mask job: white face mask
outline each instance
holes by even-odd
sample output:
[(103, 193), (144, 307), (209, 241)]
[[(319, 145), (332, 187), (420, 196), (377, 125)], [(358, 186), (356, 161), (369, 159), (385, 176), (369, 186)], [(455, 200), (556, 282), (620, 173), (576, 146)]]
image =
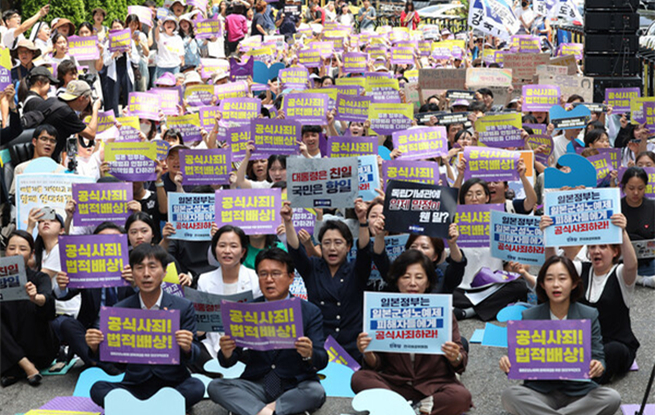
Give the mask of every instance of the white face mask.
[(150, 133), (151, 129), (151, 123), (147, 122), (145, 123), (141, 122), (143, 123), (140, 123), (140, 131), (147, 135)]

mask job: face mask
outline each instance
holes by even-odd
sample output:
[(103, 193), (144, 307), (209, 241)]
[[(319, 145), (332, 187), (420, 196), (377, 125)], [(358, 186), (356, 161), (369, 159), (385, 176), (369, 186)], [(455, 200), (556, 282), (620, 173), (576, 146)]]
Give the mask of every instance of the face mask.
[(149, 123), (140, 123), (140, 129), (144, 134), (148, 135), (151, 129), (151, 124)]

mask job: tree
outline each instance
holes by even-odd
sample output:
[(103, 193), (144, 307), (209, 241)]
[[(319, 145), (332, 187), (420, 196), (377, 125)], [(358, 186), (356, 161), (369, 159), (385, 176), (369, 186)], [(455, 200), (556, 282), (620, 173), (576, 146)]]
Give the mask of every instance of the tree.
[[(48, 23), (57, 17), (69, 19), (76, 27), (85, 20), (85, 2), (82, 0), (52, 0), (49, 2), (50, 6), (50, 11), (44, 20)], [(21, 14), (24, 20), (36, 14), (45, 4), (42, 0), (22, 0), (20, 3)]]

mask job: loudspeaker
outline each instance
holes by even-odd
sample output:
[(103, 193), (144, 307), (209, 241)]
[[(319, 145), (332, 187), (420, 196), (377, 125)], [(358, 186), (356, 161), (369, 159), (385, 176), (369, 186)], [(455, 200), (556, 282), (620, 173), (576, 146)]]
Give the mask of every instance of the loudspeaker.
[(588, 76), (623, 77), (634, 76), (639, 74), (641, 70), (640, 60), (633, 55), (625, 54), (614, 54), (594, 55), (584, 54), (584, 74)]
[(599, 32), (606, 33), (610, 32), (626, 34), (635, 34), (639, 27), (639, 13), (623, 12), (586, 12), (584, 19), (584, 31), (586, 35), (593, 32)]
[(643, 83), (641, 77), (636, 76), (634, 77), (626, 77), (622, 78), (608, 77), (598, 77), (594, 78), (594, 84), (593, 88), (594, 94), (594, 102), (603, 102), (605, 98), (605, 88), (619, 88), (638, 87), (641, 91), (643, 88)]
[(584, 7), (585, 11), (602, 10), (609, 10), (616, 11), (620, 10), (637, 11), (639, 4), (639, 0), (586, 0)]
[(587, 34), (584, 39), (584, 52), (590, 54), (621, 53), (626, 53), (635, 54), (639, 49), (639, 37), (633, 34), (629, 35), (611, 34)]

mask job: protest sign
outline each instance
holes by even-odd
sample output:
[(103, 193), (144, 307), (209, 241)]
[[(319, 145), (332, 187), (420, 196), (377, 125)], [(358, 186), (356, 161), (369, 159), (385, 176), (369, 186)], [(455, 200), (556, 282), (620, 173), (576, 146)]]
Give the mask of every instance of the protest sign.
[(414, 65), (414, 49), (406, 47), (391, 47), (391, 55), (390, 64), (399, 64)]
[(638, 259), (646, 259), (655, 258), (655, 238), (650, 240), (644, 240), (632, 241), (632, 244)]
[(169, 236), (169, 239), (185, 240), (192, 241), (207, 241), (211, 240), (211, 228), (215, 218), (215, 194), (193, 194), (168, 192), (168, 219), (175, 229), (175, 233)]
[(420, 57), (421, 56), (430, 56), (431, 52), (431, 46), (432, 42), (428, 40), (422, 40), (418, 42), (418, 48)]
[(450, 90), (446, 91), (446, 98), (452, 101), (454, 101), (460, 99), (464, 99), (468, 101), (473, 101), (475, 98), (475, 91), (461, 90)]
[(486, 145), (490, 147), (497, 147), (501, 148), (514, 147), (523, 147), (525, 143), (521, 136), (522, 132), (522, 113), (507, 113), (496, 115), (489, 115), (479, 118), (475, 122), (475, 131), (479, 133), (479, 140)]
[(328, 111), (336, 110), (336, 102), (338, 91), (335, 86), (330, 86), (328, 87), (312, 89), (306, 89), (300, 92), (307, 95), (310, 94), (324, 94), (328, 96)]
[(541, 53), (541, 41), (539, 36), (525, 35), (514, 35), (511, 39), (511, 48), (516, 48), (519, 53)]
[(445, 126), (452, 124), (463, 124), (465, 128), (470, 128), (472, 125), (468, 117), (470, 112), (463, 112), (451, 113), (444, 112), (440, 113), (433, 113), (436, 119), (438, 124)]
[(382, 167), (383, 182), (386, 190), (387, 183), (391, 180), (405, 181), (410, 182), (439, 185), (440, 174), (438, 163), (427, 161), (397, 160), (383, 160)]
[(335, 136), (337, 137), (328, 137), (327, 154), (327, 158), (333, 158), (348, 157), (370, 155), (378, 155), (378, 138), (376, 137)]
[(237, 347), (246, 347), (253, 350), (262, 351), (285, 349), (295, 349), (295, 344), (296, 339), (303, 336), (303, 325), (301, 305), (301, 300), (297, 298), (292, 298), (287, 300), (249, 303), (239, 303), (223, 301), (221, 305), (221, 314), (226, 334), (236, 341)]
[(298, 55), (299, 63), (307, 68), (317, 68), (321, 66), (322, 60), (320, 50), (316, 49), (302, 49), (298, 51)]
[[(0, 66), (0, 90), (4, 91), (6, 87), (12, 84), (11, 74), (11, 70)], [(8, 49), (4, 49), (7, 50), (8, 52)]]
[(229, 175), (231, 171), (231, 152), (227, 149), (218, 149), (188, 150), (182, 149), (179, 154), (180, 164), (180, 170), (183, 174), (183, 185), (219, 185), (229, 184)]
[[(153, 28), (152, 13), (151, 8), (143, 6), (134, 5), (128, 6), (127, 13), (128, 15), (132, 14), (136, 15), (139, 19), (140, 23), (147, 26), (150, 28)], [(144, 30), (145, 33), (148, 33), (148, 31)]]
[[(539, 228), (540, 217), (517, 214), (505, 213), (501, 208), (500, 211), (495, 211), (491, 212), (491, 235), (490, 244), (492, 256), (505, 261), (513, 261), (529, 265), (541, 265), (544, 261), (545, 248), (544, 248), (542, 231)], [(459, 239), (457, 244), (461, 246)]]
[(383, 103), (371, 103), (369, 107), (368, 119), (371, 123), (370, 131), (379, 135), (386, 135), (391, 134), (395, 131), (405, 130), (411, 127), (413, 118), (413, 106), (411, 103), (405, 104)]
[(116, 235), (91, 235), (75, 236), (59, 235), (59, 253), (62, 270), (67, 273), (69, 280), (68, 288), (89, 288), (130, 286), (129, 282), (122, 278), (122, 273), (124, 266), (129, 265), (129, 252), (126, 234)]
[(545, 75), (568, 75), (568, 70), (566, 67), (550, 65), (539, 65), (536, 69), (536, 76)]
[(367, 332), (372, 339), (366, 350), (368, 351), (403, 353), (444, 354), (440, 347), (446, 342), (451, 341), (452, 333), (452, 296), (441, 294), (411, 294), (364, 292), (364, 317), (363, 332)]
[(276, 234), (277, 228), (281, 223), (280, 211), (282, 206), (281, 189), (277, 188), (270, 189), (258, 189), (254, 191), (250, 189), (220, 189), (215, 192), (215, 221), (219, 229), (226, 224), (240, 227), (248, 235), (257, 235)]
[(558, 86), (552, 85), (523, 85), (522, 90), (523, 104), (522, 111), (527, 111), (545, 112), (549, 111), (552, 106), (559, 104), (560, 94), (560, 90)]
[(207, 131), (211, 131), (214, 127), (216, 123), (216, 116), (220, 113), (219, 106), (205, 106), (204, 107), (200, 107), (198, 113), (201, 127)]
[(419, 70), (419, 87), (423, 90), (431, 90), (466, 89), (466, 69), (427, 68)]
[[(643, 167), (642, 169), (647, 173), (648, 177), (648, 182), (645, 189), (644, 197), (651, 199), (655, 199), (655, 167)], [(627, 168), (621, 166), (618, 170), (618, 183), (622, 183), (623, 176)]]
[[(621, 163), (622, 154), (622, 149), (618, 148), (596, 148), (593, 150), (598, 151), (599, 154), (603, 155), (607, 155), (612, 170), (618, 170)], [(576, 147), (575, 150), (577, 154), (581, 154), (587, 148), (583, 147)], [(620, 178), (619, 181), (620, 184)]]
[(546, 380), (589, 379), (589, 370), (592, 357), (591, 343), (592, 339), (591, 326), (591, 320), (512, 320), (508, 322), (507, 330), (508, 342), (508, 355), (511, 365), (508, 378), (513, 379)]
[(464, 181), (474, 177), (482, 179), (486, 181), (509, 181), (518, 180), (519, 176), (517, 168), (520, 155), (518, 152), (482, 147), (466, 146), (463, 155), (467, 162), (464, 178)]
[(454, 221), (458, 225), (459, 235), (457, 242), (458, 246), (463, 247), (489, 247), (489, 241), (491, 217), (491, 211), (504, 211), (504, 204), (484, 204), (480, 205), (458, 205)]
[(365, 155), (358, 157), (358, 171), (359, 195), (357, 196), (367, 202), (372, 200), (379, 196), (375, 189), (380, 188), (380, 180), (377, 155)]
[[(232, 162), (240, 162), (245, 158), (248, 142), (251, 141), (251, 134), (250, 127), (246, 125), (242, 126), (227, 128), (226, 133), (227, 142), (232, 153), (231, 158)], [(254, 159), (263, 158), (256, 155)]]
[(160, 99), (156, 93), (138, 92), (130, 92), (129, 95), (128, 110), (130, 115), (139, 117), (140, 118), (155, 121), (159, 121)]
[(14, 255), (16, 256), (0, 257), (0, 302), (24, 300), (30, 300), (25, 287), (28, 281), (26, 275), (25, 262), (25, 258), (21, 255)]
[(399, 84), (397, 79), (388, 78), (383, 76), (373, 76), (367, 75), (366, 83), (365, 86), (366, 96), (371, 98), (373, 102), (383, 102), (387, 103), (392, 102), (397, 103), (401, 102), (399, 91)]
[(250, 125), (250, 120), (258, 117), (261, 112), (261, 100), (257, 98), (226, 98), (220, 102), (219, 108), (224, 122), (232, 122), (241, 126)]
[(195, 19), (194, 22), (194, 35), (196, 39), (209, 39), (213, 37), (218, 37), (222, 36), (222, 28), (221, 21), (217, 19)]
[(109, 40), (109, 44), (108, 51), (112, 53), (117, 52), (125, 52), (129, 50), (131, 45), (132, 37), (131, 31), (128, 27), (128, 29), (118, 30), (110, 30), (107, 35)]
[(73, 57), (78, 61), (94, 61), (100, 58), (100, 55), (98, 47), (98, 40), (97, 36), (84, 37), (74, 36), (70, 36), (68, 39), (68, 54)]
[(655, 97), (644, 97), (642, 98), (638, 98), (631, 101), (631, 120), (633, 124), (643, 124), (650, 131), (655, 131)]
[(307, 89), (307, 84), (309, 80), (309, 73), (306, 67), (291, 67), (280, 71), (278, 76), (282, 91), (283, 90), (287, 89), (298, 90)]
[(361, 367), (359, 363), (351, 356), (347, 352), (331, 335), (328, 335), (324, 343), (324, 347), (328, 354), (328, 361), (337, 363), (348, 367), (355, 371), (359, 370)]
[[(313, 234), (315, 225), (316, 219), (315, 211), (313, 209), (297, 208), (292, 208), (292, 221), (295, 229), (298, 231), (302, 229), (306, 230), (309, 234)], [(286, 195), (283, 195), (283, 200), (286, 200)]]
[(577, 63), (575, 57), (571, 55), (563, 55), (553, 58), (551, 58), (548, 63), (549, 65), (566, 67), (569, 75), (576, 75), (578, 71)]
[(283, 111), (284, 111), (287, 119), (293, 120), (306, 125), (324, 125), (327, 123), (328, 101), (328, 97), (326, 94), (290, 93), (284, 97)]
[(576, 60), (582, 60), (583, 58), (584, 44), (580, 43), (561, 43), (558, 45), (557, 54), (558, 56), (569, 55), (573, 55)]
[(472, 89), (487, 88), (491, 86), (502, 87), (506, 88), (512, 86), (512, 69), (490, 68), (468, 68), (466, 72), (466, 84), (467, 88)]
[(177, 116), (171, 116), (167, 117), (167, 126), (172, 129), (174, 128), (178, 130), (182, 136), (185, 144), (190, 143), (199, 142), (203, 140), (202, 136), (200, 120), (198, 112)]
[(180, 100), (180, 91), (176, 88), (152, 88), (149, 92), (155, 93), (159, 96), (160, 102), (160, 108), (163, 114), (169, 116), (174, 116), (179, 115), (180, 111), (178, 107)]
[(180, 328), (180, 310), (173, 309), (165, 310), (145, 310), (129, 308), (107, 307), (102, 307), (100, 311), (100, 329), (104, 335), (104, 341), (100, 343), (100, 360), (104, 362), (116, 362), (120, 363), (176, 365), (180, 363), (180, 348), (176, 340), (175, 334)]
[(73, 226), (96, 226), (106, 221), (117, 223), (122, 225), (130, 214), (127, 208), (127, 202), (133, 200), (133, 186), (129, 183), (94, 183), (90, 184), (74, 183), (72, 186), (72, 196), (76, 203), (76, 207), (73, 217)]
[(295, 155), (299, 154), (299, 148), (298, 144), (302, 138), (301, 133), (302, 129), (301, 124), (293, 120), (258, 118), (251, 121), (250, 136), (255, 146), (255, 152), (250, 159), (267, 158), (271, 155)]
[(605, 187), (607, 186), (601, 186), (605, 183), (609, 186), (609, 174), (612, 168), (611, 164), (610, 155), (607, 153), (587, 157), (587, 159), (594, 167), (596, 171), (597, 187)]
[(372, 98), (355, 95), (346, 95), (338, 92), (336, 102), (336, 112), (335, 119), (338, 121), (353, 122), (364, 123), (368, 118), (369, 108)]
[(118, 179), (128, 181), (151, 181), (157, 178), (155, 170), (157, 155), (156, 142), (109, 142), (105, 144), (105, 159), (109, 164), (110, 168), (109, 173)]
[(95, 180), (91, 177), (61, 173), (50, 173), (46, 174), (38, 173), (24, 173), (15, 176), (16, 184), (16, 224), (18, 229), (23, 230), (27, 229), (29, 213), (31, 209), (36, 208), (40, 209), (46, 206), (54, 209), (62, 218), (66, 217), (65, 206), (72, 194), (72, 183), (93, 183)]
[(224, 330), (221, 315), (221, 305), (222, 301), (232, 302), (247, 303), (253, 299), (252, 291), (248, 290), (238, 294), (226, 295), (215, 294), (199, 291), (188, 287), (184, 287), (184, 294), (185, 298), (192, 302), (195, 310), (196, 328), (198, 331), (209, 332), (223, 332)]
[[(548, 159), (552, 153), (554, 148), (552, 136), (545, 134), (534, 134), (528, 136), (525, 142), (528, 147), (534, 151), (535, 159), (542, 164), (547, 165), (548, 163)], [(535, 152), (540, 146), (544, 146), (544, 152)]]
[(512, 76), (514, 87), (531, 83), (533, 75), (535, 74), (537, 66), (549, 63), (550, 53), (528, 53), (507, 53), (503, 55), (503, 68), (512, 70)]
[(248, 90), (248, 85), (246, 81), (238, 81), (214, 86), (213, 93), (219, 101), (221, 101), (227, 98), (235, 98), (246, 97)]
[(119, 137), (115, 140), (118, 142), (122, 141), (129, 142), (140, 141), (140, 122), (138, 117), (134, 116), (128, 116), (124, 117), (119, 117), (114, 120), (122, 125), (119, 129)]
[(605, 88), (605, 102), (613, 108), (613, 113), (619, 114), (630, 113), (630, 101), (640, 97), (640, 90), (637, 86), (633, 88)]
[(356, 174), (358, 160), (354, 157), (346, 157), (342, 158), (323, 158), (319, 159), (287, 158), (287, 174), (289, 199), (293, 207), (324, 208), (352, 207), (357, 196), (359, 187), (358, 178)]
[(591, 114), (589, 109), (583, 105), (576, 106), (571, 110), (566, 110), (558, 105), (556, 105), (550, 108), (549, 115), (550, 122), (554, 125), (555, 129), (580, 129), (585, 127), (591, 118)]
[(538, 80), (538, 84), (547, 84), (559, 86), (561, 95), (566, 98), (572, 95), (579, 95), (583, 97), (585, 102), (590, 103), (594, 101), (594, 78), (575, 75), (546, 74), (548, 75), (539, 75)]
[(457, 205), (457, 189), (419, 183), (392, 180), (387, 183), (384, 203), (385, 229), (391, 232), (408, 233), (419, 233), (434, 237), (448, 238), (448, 228), (454, 218)]
[(428, 127), (414, 128), (407, 130), (400, 131), (392, 133), (393, 146), (401, 152), (398, 160), (419, 160), (437, 157), (444, 157), (448, 155), (448, 148), (446, 128), (442, 126), (437, 126), (433, 127)]
[(216, 86), (210, 85), (201, 84), (197, 85), (189, 85), (185, 87), (183, 96), (185, 103), (189, 106), (194, 107), (198, 107), (207, 106), (212, 104), (212, 97), (215, 92)]
[(602, 189), (587, 189), (568, 191), (558, 191), (546, 193), (544, 213), (553, 219), (553, 225), (546, 228), (545, 237), (545, 247), (570, 246), (589, 244), (622, 244), (622, 232), (621, 228), (612, 224), (609, 218), (615, 213), (620, 213), (620, 206), (619, 190), (615, 188), (604, 188)]
[(344, 73), (363, 73), (367, 71), (367, 65), (368, 55), (367, 53), (353, 52), (347, 52), (343, 54), (343, 67)]
[[(201, 77), (204, 79), (210, 78), (212, 74), (217, 73), (225, 73), (229, 71), (229, 62), (224, 59), (206, 58), (200, 58), (201, 66)], [(196, 37), (197, 39), (197, 32)]]

